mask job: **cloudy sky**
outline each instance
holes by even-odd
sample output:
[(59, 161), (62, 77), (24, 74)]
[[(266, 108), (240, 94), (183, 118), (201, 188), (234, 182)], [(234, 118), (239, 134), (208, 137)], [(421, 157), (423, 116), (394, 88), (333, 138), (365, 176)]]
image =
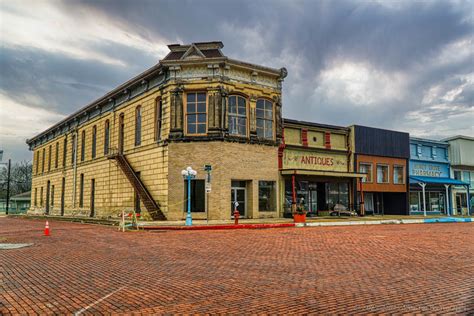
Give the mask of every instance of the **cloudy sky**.
[(207, 41), (222, 41), (225, 46), (223, 50), (229, 57), (276, 68), (287, 67), (289, 74), (284, 83), (284, 117), (339, 125), (359, 124), (408, 131), (415, 136), (438, 139), (458, 134), (474, 136), (474, 2), (470, 1), (280, 1), (251, 0), (247, 1), (214, 0), (186, 1), (109, 0), (78, 1), (0, 0), (0, 149), (5, 150), (5, 158), (11, 157), (16, 160), (31, 159), (25, 140), (47, 128), (64, 117), (156, 63), (168, 53), (167, 44)]

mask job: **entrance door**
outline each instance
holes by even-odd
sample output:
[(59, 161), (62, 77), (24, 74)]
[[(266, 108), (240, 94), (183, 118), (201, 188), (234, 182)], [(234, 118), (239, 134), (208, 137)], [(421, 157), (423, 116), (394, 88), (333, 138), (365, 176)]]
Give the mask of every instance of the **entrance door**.
[(364, 204), (365, 212), (368, 213), (373, 213), (374, 211), (374, 202), (373, 193), (364, 193)]
[(50, 181), (47, 181), (46, 198), (46, 214), (49, 215), (50, 207)]
[(309, 197), (310, 201), (309, 202), (309, 212), (315, 214), (316, 216), (317, 212), (317, 192), (316, 187), (312, 188), (310, 186)]
[(95, 215), (95, 179), (91, 179), (91, 186), (90, 203), (90, 217), (94, 217)]
[(240, 217), (245, 217), (246, 215), (246, 192), (245, 181), (232, 181), (231, 194), (231, 215), (232, 217), (234, 212), (235, 206), (235, 202), (239, 203), (238, 204), (237, 209), (239, 212)]
[(119, 118), (119, 128), (118, 147), (119, 147), (118, 149), (120, 153), (123, 153), (124, 145), (124, 114), (122, 113)]

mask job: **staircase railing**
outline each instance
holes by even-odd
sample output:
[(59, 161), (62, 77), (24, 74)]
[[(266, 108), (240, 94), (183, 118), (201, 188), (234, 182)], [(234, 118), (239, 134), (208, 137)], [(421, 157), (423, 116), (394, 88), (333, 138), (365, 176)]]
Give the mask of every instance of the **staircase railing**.
[(146, 208), (151, 217), (155, 220), (166, 220), (165, 216), (162, 212), (159, 205), (157, 203), (153, 198), (141, 180), (136, 174), (134, 170), (126, 158), (118, 149), (114, 148), (109, 148), (108, 158), (116, 160), (118, 164), (129, 181), (135, 189)]

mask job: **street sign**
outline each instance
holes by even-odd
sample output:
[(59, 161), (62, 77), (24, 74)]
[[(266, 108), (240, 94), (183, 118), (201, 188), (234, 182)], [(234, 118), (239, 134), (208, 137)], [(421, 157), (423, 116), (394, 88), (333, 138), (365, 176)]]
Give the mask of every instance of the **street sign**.
[(209, 182), (207, 182), (205, 187), (206, 193), (210, 193), (211, 191), (211, 183)]

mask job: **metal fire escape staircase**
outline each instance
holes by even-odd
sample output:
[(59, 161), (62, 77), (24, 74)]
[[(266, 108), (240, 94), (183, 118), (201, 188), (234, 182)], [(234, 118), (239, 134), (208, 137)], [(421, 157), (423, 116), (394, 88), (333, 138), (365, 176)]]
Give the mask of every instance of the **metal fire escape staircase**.
[(137, 175), (128, 161), (126, 157), (122, 153), (117, 150), (111, 150), (108, 156), (109, 159), (115, 160), (137, 193), (153, 220), (166, 220), (165, 216), (161, 210), (159, 205), (153, 198), (143, 183)]

